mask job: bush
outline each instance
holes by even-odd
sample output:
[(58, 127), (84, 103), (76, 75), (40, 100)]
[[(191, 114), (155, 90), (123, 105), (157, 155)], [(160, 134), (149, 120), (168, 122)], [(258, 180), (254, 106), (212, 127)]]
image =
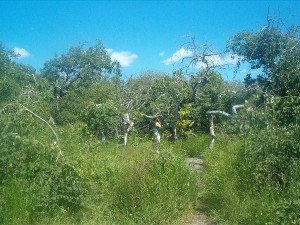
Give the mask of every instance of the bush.
[(120, 120), (121, 118), (115, 105), (110, 101), (109, 101), (104, 104), (93, 104), (93, 103), (82, 111), (82, 119), (87, 125), (90, 131), (98, 136), (103, 135), (110, 137), (111, 137), (115, 134), (116, 130), (116, 129), (120, 124)]
[[(70, 163), (58, 156), (60, 150), (57, 144), (52, 142), (52, 134), (49, 128), (45, 128), (45, 124), (30, 114), (23, 111), (18, 111), (15, 113), (9, 113), (2, 115), (1, 126), (0, 132), (2, 140), (0, 144), (0, 187), (1, 185), (0, 195), (4, 203), (7, 207), (2, 207), (0, 213), (5, 224), (11, 224), (10, 220), (11, 214), (7, 214), (5, 210), (10, 210), (18, 212), (14, 207), (19, 207), (18, 203), (12, 206), (9, 202), (19, 201), (23, 211), (19, 215), (27, 215), (26, 218), (30, 219), (40, 213), (54, 213), (62, 209), (71, 212), (76, 212), (83, 208), (83, 199), (87, 187), (83, 180)], [(24, 221), (20, 223), (26, 224)], [(12, 200), (12, 195), (15, 195)]]

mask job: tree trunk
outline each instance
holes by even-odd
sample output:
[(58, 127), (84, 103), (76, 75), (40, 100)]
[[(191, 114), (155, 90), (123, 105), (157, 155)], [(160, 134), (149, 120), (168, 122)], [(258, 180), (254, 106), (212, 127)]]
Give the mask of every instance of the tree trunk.
[(124, 137), (123, 141), (124, 139), (124, 146), (128, 145), (127, 144), (128, 138), (128, 132), (133, 128), (134, 124), (129, 118), (129, 114), (127, 113), (123, 115), (123, 130), (124, 134), (123, 139)]

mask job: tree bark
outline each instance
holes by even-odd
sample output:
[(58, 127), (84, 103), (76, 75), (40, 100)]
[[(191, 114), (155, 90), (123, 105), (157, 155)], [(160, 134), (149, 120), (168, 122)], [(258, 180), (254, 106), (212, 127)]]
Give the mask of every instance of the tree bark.
[(130, 121), (129, 114), (127, 113), (123, 115), (123, 126), (124, 138), (123, 136), (124, 140), (124, 146), (128, 145), (127, 144), (128, 138), (128, 132), (133, 128), (134, 124), (131, 120)]

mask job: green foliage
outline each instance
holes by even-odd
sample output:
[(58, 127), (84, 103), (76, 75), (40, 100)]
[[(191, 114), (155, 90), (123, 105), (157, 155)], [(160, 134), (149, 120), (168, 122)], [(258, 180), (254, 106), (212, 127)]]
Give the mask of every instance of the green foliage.
[[(241, 171), (245, 171), (245, 167), (236, 167), (237, 160), (237, 156), (244, 143), (228, 140), (228, 136), (227, 139), (219, 139), (213, 150), (214, 151), (208, 150), (204, 153), (205, 158), (204, 177), (204, 187), (202, 191), (201, 198), (204, 203), (210, 207), (210, 214), (217, 220), (218, 224), (265, 224), (268, 220), (265, 218), (267, 214), (271, 212), (271, 208), (275, 205), (273, 198), (270, 194), (262, 190), (262, 191), (258, 193), (252, 192), (251, 186), (249, 185), (252, 181), (245, 172), (241, 175)], [(244, 184), (243, 188), (239, 185)]]
[(7, 51), (3, 45), (4, 44), (0, 43), (0, 76), (5, 76), (11, 73), (12, 69), (12, 63), (10, 58), (13, 56), (12, 52)]
[[(102, 44), (99, 41), (96, 45), (86, 48), (82, 45), (77, 47), (70, 48), (68, 52), (59, 56), (45, 63), (45, 66), (41, 73), (50, 83), (50, 87), (53, 92), (55, 99), (52, 103), (52, 113), (55, 120), (58, 124), (69, 123), (73, 123), (81, 119), (79, 116), (82, 110), (87, 107), (90, 101), (102, 103), (106, 102), (105, 95), (109, 99), (117, 95), (121, 84), (120, 78), (121, 74), (119, 62), (112, 61), (106, 50)], [(115, 92), (111, 90), (115, 88)]]
[[(234, 105), (243, 103), (247, 97), (247, 93), (243, 92), (242, 91), (244, 87), (242, 84), (235, 82), (225, 82), (222, 78), (220, 74), (216, 73), (211, 73), (209, 77), (208, 83), (204, 86), (197, 92), (197, 96), (192, 108), (191, 109), (191, 118), (195, 123), (193, 126), (193, 130), (203, 132), (207, 132), (209, 129), (209, 119), (207, 115), (207, 111), (214, 110), (219, 110), (227, 112), (232, 114), (232, 106)], [(225, 119), (217, 117), (215, 120), (216, 124), (218, 124)]]
[(180, 135), (185, 137), (191, 135), (192, 133), (190, 125), (192, 123), (191, 112), (193, 106), (190, 102), (190, 104), (186, 104), (185, 106), (180, 109), (179, 114), (179, 118), (176, 124), (176, 129), (178, 130)]
[[(30, 95), (34, 88), (39, 88), (41, 83), (41, 79), (34, 76), (35, 70), (31, 67), (20, 64), (16, 64), (12, 59), (16, 56), (12, 52), (5, 50), (5, 49), (0, 42), (0, 95), (1, 99), (0, 101), (0, 105), (9, 104), (9, 101), (14, 101), (26, 97)], [(41, 91), (41, 89), (38, 90)]]
[[(67, 162), (62, 159), (58, 154), (60, 150), (57, 144), (53, 143), (54, 138), (53, 134), (46, 124), (26, 111), (22, 111), (20, 108), (13, 105), (2, 112), (1, 118), (1, 129), (0, 131), (2, 139), (0, 146), (1, 157), (0, 158), (0, 184), (3, 188), (0, 191), (0, 195), (3, 199), (5, 207), (1, 209), (1, 218), (4, 224), (9, 224), (14, 215), (5, 213), (11, 206), (11, 213), (14, 213), (18, 205), (10, 205), (17, 201), (20, 202), (21, 206), (20, 220), (22, 224), (26, 224), (24, 221), (36, 216), (37, 214), (55, 212), (62, 208), (71, 212), (80, 210), (83, 206), (83, 198), (86, 190), (86, 186), (81, 178), (73, 167)], [(12, 183), (17, 183), (14, 189)], [(11, 195), (15, 195), (13, 200)]]
[(87, 49), (84, 49), (84, 46), (73, 47), (69, 49), (67, 53), (57, 56), (53, 59), (45, 63), (45, 67), (42, 71), (42, 75), (47, 78), (53, 87), (54, 95), (61, 97), (65, 95), (69, 91), (72, 89), (75, 89), (79, 87), (88, 87), (92, 84), (100, 80), (106, 76), (111, 75), (118, 77), (120, 76), (120, 67), (119, 63), (115, 61), (113, 62), (101, 42), (99, 42), (94, 46), (92, 46)]
[(110, 137), (114, 135), (116, 131), (119, 127), (121, 119), (121, 117), (118, 110), (116, 106), (113, 102), (109, 101), (104, 104), (95, 104), (91, 103), (88, 107), (83, 110), (81, 114), (82, 119), (87, 125), (90, 131), (98, 136), (103, 135)]
[(7, 182), (5, 186), (1, 188), (2, 200), (0, 208), (0, 224), (11, 224), (22, 225), (28, 223), (29, 219), (29, 213), (26, 211), (29, 206), (28, 196), (24, 192), (24, 184), (22, 184), (22, 180), (13, 179), (8, 182)]
[(274, 95), (284, 96), (297, 94), (299, 91), (300, 72), (298, 67), (300, 59), (300, 49), (298, 44), (299, 38), (299, 30), (294, 26), (290, 27), (287, 32), (284, 32), (282, 27), (278, 26), (278, 27), (269, 26), (256, 33), (246, 32), (236, 34), (232, 39), (229, 48), (233, 53), (243, 56), (243, 61), (248, 61), (253, 69), (261, 69), (262, 73), (256, 78), (251, 78), (250, 74), (247, 76), (246, 85), (250, 85), (257, 83), (262, 88), (263, 92), (268, 92)]
[(17, 97), (19, 94), (21, 90), (20, 86), (16, 83), (14, 79), (5, 76), (0, 78), (0, 99), (1, 97), (0, 103), (3, 103), (13, 99)]
[(289, 129), (281, 128), (275, 128), (271, 130), (265, 129), (255, 135), (248, 145), (244, 149), (240, 157), (247, 158), (247, 167), (251, 170), (253, 175), (252, 177), (254, 182), (258, 185), (258, 189), (262, 187), (279, 190), (281, 190), (287, 186), (296, 179), (295, 175), (291, 173), (297, 162), (300, 162), (300, 146), (298, 141), (299, 131), (298, 133), (299, 127), (289, 127)]
[[(222, 223), (227, 224), (299, 224), (299, 216), (298, 216), (299, 202), (294, 200), (299, 198), (299, 185), (300, 171), (299, 120), (299, 114), (298, 97), (294, 96), (288, 97), (275, 97), (266, 98), (266, 105), (262, 108), (254, 109), (249, 112), (243, 110), (236, 119), (225, 124), (224, 127), (227, 132), (235, 130), (234, 134), (243, 140), (236, 147), (223, 140), (217, 140), (221, 145), (214, 148), (213, 152), (204, 153), (207, 164), (207, 170), (205, 176), (205, 191), (204, 196), (207, 202), (217, 210), (216, 215)], [(242, 203), (243, 207), (239, 207)]]
[(75, 123), (83, 120), (82, 115), (85, 114), (84, 110), (90, 107), (92, 101), (96, 104), (106, 104), (106, 102), (111, 102), (107, 104), (113, 104), (118, 105), (120, 100), (119, 101), (120, 91), (120, 86), (116, 86), (111, 79), (106, 78), (86, 88), (84, 87), (78, 87), (78, 89), (70, 91), (61, 98), (57, 98), (52, 101), (51, 107), (51, 111), (56, 123), (61, 124), (71, 123)]

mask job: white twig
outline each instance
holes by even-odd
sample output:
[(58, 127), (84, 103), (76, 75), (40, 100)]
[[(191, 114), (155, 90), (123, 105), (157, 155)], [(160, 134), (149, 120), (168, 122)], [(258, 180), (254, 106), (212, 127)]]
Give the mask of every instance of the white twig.
[(55, 143), (59, 150), (59, 151), (56, 161), (58, 160), (60, 156), (63, 156), (61, 149), (60, 150), (58, 143), (59, 145), (59, 140), (57, 135), (56, 133), (49, 123), (41, 117), (26, 107), (24, 105), (20, 104), (25, 110), (33, 115), (42, 121), (47, 124), (47, 125), (50, 129), (54, 135), (56, 140), (56, 142)]
[(213, 111), (207, 111), (207, 114), (218, 115), (216, 114), (222, 115), (228, 117), (230, 117), (231, 119), (232, 115), (223, 111), (215, 110)]
[(141, 113), (141, 115), (147, 118), (153, 119), (158, 117), (161, 115), (157, 114), (150, 116), (143, 113)]

